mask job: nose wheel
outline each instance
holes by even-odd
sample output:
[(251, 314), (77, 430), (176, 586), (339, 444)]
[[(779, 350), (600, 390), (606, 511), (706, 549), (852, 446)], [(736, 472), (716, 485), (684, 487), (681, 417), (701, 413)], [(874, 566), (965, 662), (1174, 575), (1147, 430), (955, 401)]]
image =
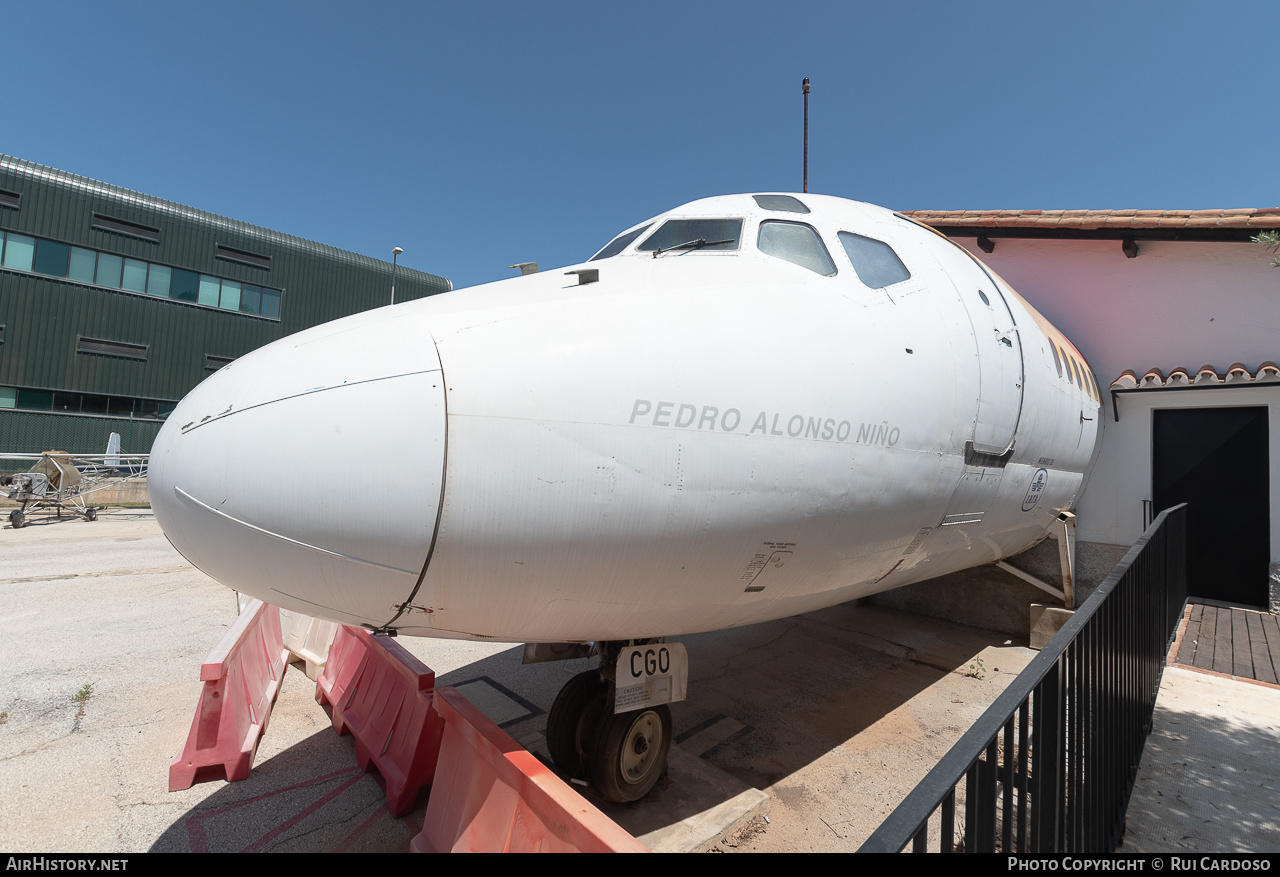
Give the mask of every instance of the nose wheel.
[(666, 769), (672, 736), (672, 722), (669, 707), (665, 704), (619, 714), (612, 713), (613, 698), (612, 683), (601, 679), (599, 670), (592, 670), (574, 676), (560, 691), (549, 714), (546, 735), (548, 749), (555, 764), (573, 777), (584, 777), (605, 800), (622, 803), (640, 800), (651, 790)]
[(641, 799), (651, 790), (666, 768), (672, 735), (672, 722), (669, 707), (664, 704), (632, 712), (606, 715), (598, 730), (591, 761), (591, 780), (593, 785), (606, 799), (617, 802), (629, 802)]
[(608, 687), (596, 669), (575, 675), (559, 692), (549, 714), (546, 733), (548, 749), (554, 763), (571, 776), (581, 777), (585, 774), (584, 767), (592, 751), (597, 727), (604, 711)]

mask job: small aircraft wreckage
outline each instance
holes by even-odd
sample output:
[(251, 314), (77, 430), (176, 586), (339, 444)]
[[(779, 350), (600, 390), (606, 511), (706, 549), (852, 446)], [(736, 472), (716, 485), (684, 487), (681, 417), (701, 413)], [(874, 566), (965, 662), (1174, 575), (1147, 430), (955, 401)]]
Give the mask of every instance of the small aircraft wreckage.
[(19, 507), (10, 511), (8, 516), (11, 527), (16, 530), (25, 527), (33, 510), (42, 510), (61, 519), (64, 510), (87, 521), (96, 521), (97, 509), (90, 505), (88, 499), (95, 493), (117, 488), (121, 482), (146, 475), (149, 454), (123, 454), (119, 452), (119, 435), (113, 433), (106, 453), (99, 455), (75, 455), (55, 450), (36, 454), (0, 454), (0, 461), (31, 461), (31, 468), (24, 472), (0, 475), (0, 489), (10, 500), (20, 503)]

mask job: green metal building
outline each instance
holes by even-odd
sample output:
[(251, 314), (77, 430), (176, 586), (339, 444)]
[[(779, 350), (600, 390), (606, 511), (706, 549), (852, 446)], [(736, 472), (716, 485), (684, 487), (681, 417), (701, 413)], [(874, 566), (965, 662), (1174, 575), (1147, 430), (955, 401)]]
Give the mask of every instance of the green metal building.
[(26, 453), (54, 449), (75, 453), (103, 453), (111, 431), (121, 434), (124, 452), (148, 452), (164, 418), (190, 389), (219, 367), (260, 346), (297, 331), (353, 313), (389, 304), (393, 279), (397, 303), (449, 290), (452, 283), (442, 278), (8, 156), (0, 155), (0, 453)]

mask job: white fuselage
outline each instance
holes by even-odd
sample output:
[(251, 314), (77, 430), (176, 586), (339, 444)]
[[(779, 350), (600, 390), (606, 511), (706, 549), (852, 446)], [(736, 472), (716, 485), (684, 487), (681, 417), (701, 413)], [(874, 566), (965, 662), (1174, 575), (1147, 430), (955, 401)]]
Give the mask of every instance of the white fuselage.
[[(1005, 557), (1036, 543), (1079, 497), (1100, 440), (1099, 394), (1080, 354), (1010, 289), (948, 240), (878, 207), (802, 194), (809, 214), (770, 211), (744, 194), (698, 201), (651, 221), (652, 229), (674, 217), (730, 217), (744, 221), (738, 248), (622, 253), (572, 267), (599, 270), (598, 283), (554, 270), (366, 312), (284, 338), (225, 367), (190, 394), (170, 417), (153, 449), (150, 481), (155, 512), (173, 544), (196, 565), (227, 585), (288, 609), (407, 634), (523, 641), (594, 641), (677, 635), (785, 617)], [(830, 277), (757, 248), (760, 222), (804, 223), (820, 235), (837, 271)], [(911, 277), (878, 290), (861, 283), (837, 235), (842, 231), (888, 243)]]

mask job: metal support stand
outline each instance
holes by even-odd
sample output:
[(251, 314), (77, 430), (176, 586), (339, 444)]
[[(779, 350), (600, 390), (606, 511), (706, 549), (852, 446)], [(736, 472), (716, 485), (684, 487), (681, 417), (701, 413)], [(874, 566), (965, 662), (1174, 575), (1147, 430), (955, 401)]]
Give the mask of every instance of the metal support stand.
[(997, 567), (1046, 592), (1063, 602), (1066, 608), (1074, 610), (1076, 606), (1074, 590), (1075, 542), (1075, 514), (1068, 512), (1061, 512), (1057, 520), (1055, 536), (1059, 544), (1059, 548), (1063, 585), (1060, 589), (1002, 560), (996, 563)]
[(1072, 512), (1064, 512), (1059, 513), (1056, 536), (1058, 541), (1063, 584), (1064, 604), (1069, 609), (1076, 609), (1074, 590), (1075, 544), (1076, 517)]

